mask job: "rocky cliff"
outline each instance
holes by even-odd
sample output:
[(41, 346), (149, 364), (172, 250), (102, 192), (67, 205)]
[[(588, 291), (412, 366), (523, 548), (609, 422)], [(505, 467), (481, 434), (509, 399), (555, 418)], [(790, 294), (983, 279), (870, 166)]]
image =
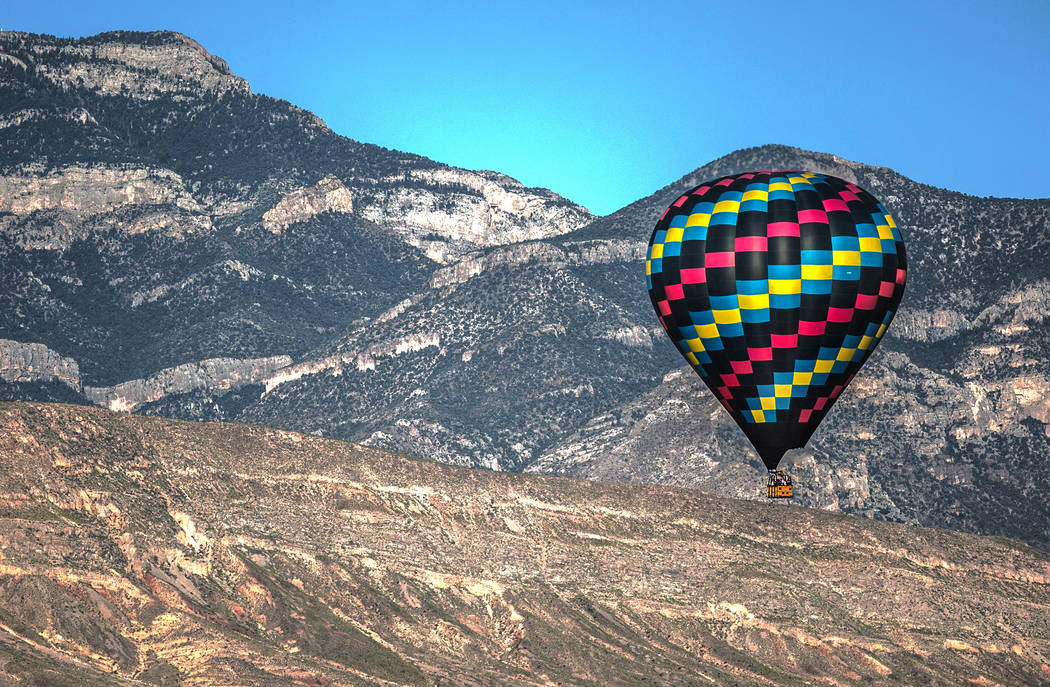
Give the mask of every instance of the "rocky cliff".
[(815, 683), (890, 685), (1043, 684), (1050, 675), (1050, 637), (1042, 610), (1050, 603), (1050, 561), (1045, 553), (1007, 540), (902, 526), (798, 507), (724, 499), (675, 488), (597, 483), (458, 468), (327, 439), (243, 425), (185, 423), (74, 406), (0, 403), (0, 681), (12, 684), (69, 685), (493, 685), (801, 685)]

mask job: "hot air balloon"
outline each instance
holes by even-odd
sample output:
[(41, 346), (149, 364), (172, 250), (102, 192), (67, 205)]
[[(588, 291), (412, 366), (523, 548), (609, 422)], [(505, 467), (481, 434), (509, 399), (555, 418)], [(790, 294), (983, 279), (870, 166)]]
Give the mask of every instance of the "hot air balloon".
[(747, 171), (706, 182), (679, 197), (662, 214), (651, 236), (646, 261), (646, 279), (653, 307), (669, 337), (744, 432), (770, 472), (768, 497), (791, 497), (794, 487), (777, 467), (786, 450), (803, 447), (887, 331), (903, 294), (907, 273), (904, 241), (893, 219), (875, 197), (855, 184), (829, 175), (803, 171)]

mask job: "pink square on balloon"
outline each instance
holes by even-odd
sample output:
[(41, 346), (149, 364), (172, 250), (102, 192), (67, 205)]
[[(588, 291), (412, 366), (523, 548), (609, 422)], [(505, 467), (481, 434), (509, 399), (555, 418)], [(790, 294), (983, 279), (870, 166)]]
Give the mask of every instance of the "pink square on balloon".
[(797, 341), (798, 335), (796, 334), (782, 335), (773, 334), (771, 336), (773, 348), (793, 348), (797, 347)]
[(771, 237), (782, 236), (791, 236), (796, 237), (800, 236), (798, 223), (792, 222), (774, 222), (767, 225), (767, 236)]
[(735, 252), (760, 251), (767, 251), (767, 238), (764, 236), (746, 236), (735, 238)]
[(814, 410), (822, 410), (826, 405), (828, 398), (826, 397), (819, 397), (814, 406)]
[(840, 199), (826, 199), (822, 201), (826, 212), (839, 211), (843, 211), (848, 212), (849, 210), (845, 202)]
[(721, 378), (726, 386), (735, 387), (739, 386), (740, 384), (735, 374), (722, 374)]
[(825, 210), (812, 209), (808, 210), (802, 210), (798, 212), (798, 219), (799, 223), (816, 223), (827, 224), (828, 222), (827, 216)]
[(883, 281), (880, 285), (879, 296), (881, 297), (888, 298), (892, 297), (895, 289), (895, 285), (894, 282), (887, 281)]
[(705, 283), (706, 279), (705, 270), (704, 268), (686, 268), (681, 270), (680, 275), (683, 284), (700, 284)]
[(713, 253), (707, 253), (705, 257), (705, 267), (711, 268), (732, 267), (735, 265), (735, 253), (731, 252), (715, 252)]
[(660, 314), (666, 316), (670, 315), (671, 311), (669, 304), (667, 300), (662, 300), (658, 302), (658, 306)]
[(824, 335), (826, 328), (826, 321), (803, 321), (805, 320), (799, 322), (799, 334), (809, 336)]
[(665, 294), (668, 300), (679, 300), (684, 298), (683, 288), (681, 284), (671, 284), (664, 287)]
[(872, 310), (876, 306), (878, 299), (878, 295), (858, 294), (856, 302), (856, 309), (865, 310)]
[(897, 269), (896, 276), (896, 284), (901, 285), (905, 284), (906, 278), (906, 271), (902, 269)]
[(827, 321), (831, 322), (840, 323), (849, 322), (853, 316), (854, 308), (845, 308), (829, 307)]
[(748, 356), (751, 361), (772, 361), (772, 347), (761, 347), (759, 348), (748, 348)]
[(743, 361), (731, 361), (731, 366), (735, 374), (753, 374), (752, 364), (748, 359)]
[(799, 421), (804, 423), (809, 421), (812, 411), (809, 409), (803, 409), (800, 413)]

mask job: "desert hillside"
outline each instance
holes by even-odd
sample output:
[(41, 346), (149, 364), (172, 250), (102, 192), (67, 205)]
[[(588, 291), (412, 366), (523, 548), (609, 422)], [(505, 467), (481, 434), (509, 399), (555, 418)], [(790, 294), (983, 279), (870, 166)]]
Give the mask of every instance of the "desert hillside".
[(0, 685), (763, 685), (1023, 685), (1050, 682), (1050, 556), (1013, 541), (881, 522), (797, 506), (733, 500), (670, 487), (601, 483), (454, 467), (339, 441), (249, 425), (198, 423), (114, 413), (100, 408), (18, 402), (0, 404)]

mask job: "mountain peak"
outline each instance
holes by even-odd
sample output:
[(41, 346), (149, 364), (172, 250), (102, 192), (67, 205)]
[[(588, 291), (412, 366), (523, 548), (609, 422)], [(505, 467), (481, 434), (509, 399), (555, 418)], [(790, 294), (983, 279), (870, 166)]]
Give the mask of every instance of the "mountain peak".
[(164, 94), (176, 94), (180, 97), (193, 97), (198, 90), (218, 94), (234, 91), (246, 94), (251, 93), (247, 81), (234, 75), (225, 61), (213, 55), (191, 38), (173, 31), (138, 32), (116, 31), (75, 39), (8, 31), (0, 33), (0, 53), (9, 57), (5, 62), (16, 60), (33, 68), (37, 74), (62, 87), (86, 87), (106, 95), (125, 95), (150, 101)]

